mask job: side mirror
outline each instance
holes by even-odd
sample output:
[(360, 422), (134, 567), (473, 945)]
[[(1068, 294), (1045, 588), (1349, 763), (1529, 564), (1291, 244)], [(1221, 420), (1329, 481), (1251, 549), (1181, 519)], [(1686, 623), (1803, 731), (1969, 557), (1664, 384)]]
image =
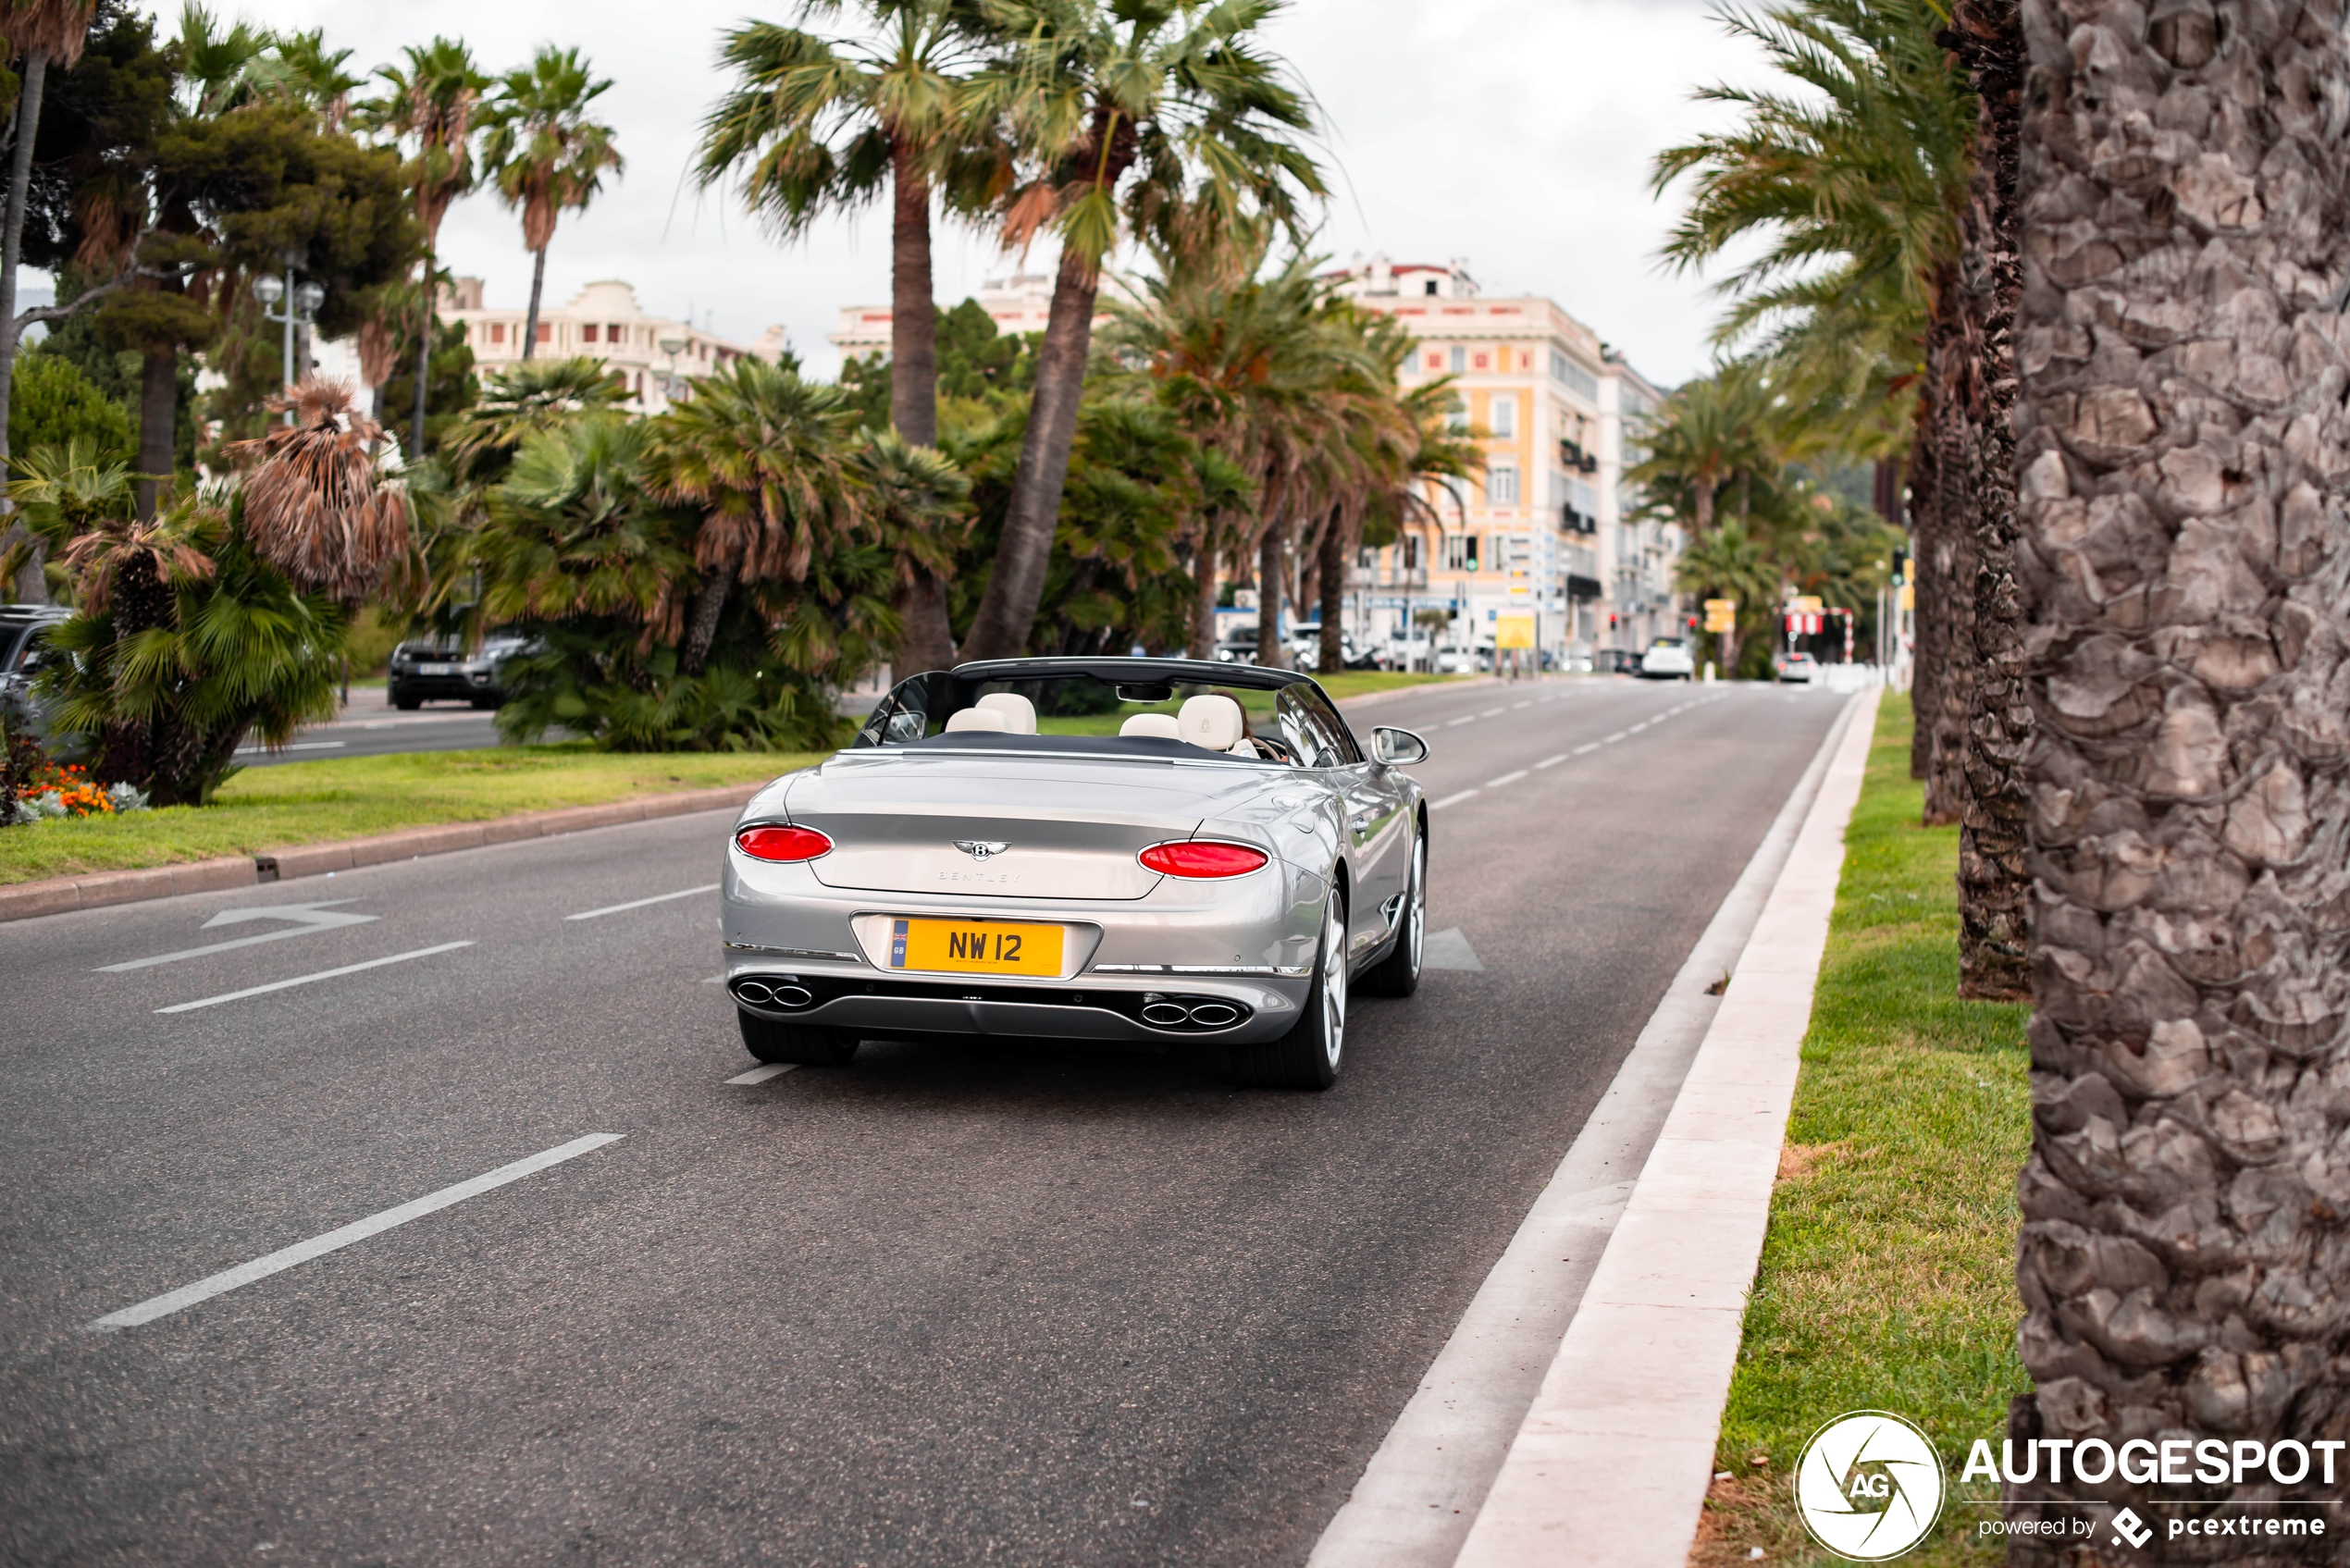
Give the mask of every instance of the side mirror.
[(1425, 760), (1429, 753), (1428, 744), (1420, 735), (1407, 730), (1387, 726), (1376, 726), (1372, 733), (1374, 756), (1379, 762), (1390, 766), (1409, 766)]

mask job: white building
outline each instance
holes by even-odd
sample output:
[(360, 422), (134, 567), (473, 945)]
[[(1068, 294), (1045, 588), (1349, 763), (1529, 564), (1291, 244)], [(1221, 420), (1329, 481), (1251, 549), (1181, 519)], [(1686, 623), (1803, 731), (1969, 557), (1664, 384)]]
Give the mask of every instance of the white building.
[[(551, 307), (542, 301), (535, 358), (588, 356), (604, 362), (628, 391), (627, 408), (648, 414), (668, 406), (670, 391), (739, 357), (755, 356), (774, 363), (790, 350), (783, 327), (772, 326), (755, 345), (726, 340), (687, 321), (649, 315), (638, 303), (632, 285), (618, 279), (589, 283), (566, 303)], [(442, 292), (439, 310), (443, 322), (462, 322), (479, 371), (495, 371), (521, 361), (526, 313), (524, 307), (488, 308), (481, 278), (459, 277)]]
[(1404, 322), (1417, 341), (1403, 371), (1405, 383), (1449, 375), (1463, 400), (1462, 419), (1487, 431), (1484, 481), (1431, 493), (1440, 520), (1417, 525), (1384, 549), (1365, 552), (1349, 587), (1358, 636), (1383, 636), (1426, 609), (1453, 612), (1448, 640), (1456, 647), (1491, 647), (1505, 617), (1533, 616), (1535, 643), (1554, 659), (1573, 648), (1641, 646), (1674, 624), (1678, 612), (1670, 577), (1680, 547), (1679, 529), (1635, 522), (1623, 475), (1639, 458), (1626, 434), (1662, 396), (1587, 326), (1545, 298), (1485, 298), (1464, 262), (1398, 265), (1378, 256), (1336, 275), (1342, 294)]
[[(999, 334), (1042, 333), (1046, 327), (1055, 279), (1052, 274), (1017, 272), (1008, 277), (987, 281), (972, 298), (992, 316)], [(886, 303), (843, 306), (837, 327), (826, 336), (845, 359), (890, 353), (892, 310)], [(1114, 274), (1104, 278), (1101, 297), (1115, 297), (1119, 287)], [(1108, 320), (1107, 309), (1098, 308), (1093, 323), (1097, 330)]]

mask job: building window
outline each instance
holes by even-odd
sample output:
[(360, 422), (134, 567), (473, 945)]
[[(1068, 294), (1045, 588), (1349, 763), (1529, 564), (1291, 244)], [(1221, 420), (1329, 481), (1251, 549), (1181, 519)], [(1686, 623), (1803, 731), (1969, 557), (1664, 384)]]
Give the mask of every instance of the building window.
[(1404, 570), (1407, 572), (1416, 571), (1419, 567), (1420, 539), (1417, 535), (1407, 535), (1401, 540), (1401, 558)]
[(1443, 367), (1443, 360), (1441, 355), (1431, 351), (1425, 357), (1425, 368), (1430, 372), (1440, 372)]
[(588, 343), (598, 342), (599, 331), (599, 326), (594, 323), (583, 324), (582, 330), (582, 341)]
[(1515, 438), (1515, 401), (1514, 396), (1496, 396), (1490, 401), (1490, 428), (1494, 438)]
[(1474, 357), (1474, 364), (1475, 368), (1481, 371), (1489, 368), (1490, 356), (1486, 352), (1478, 352)]
[(1446, 570), (1472, 572), (1478, 570), (1478, 537), (1474, 535), (1447, 535), (1444, 540), (1444, 566)]
[(612, 344), (623, 344), (625, 340), (625, 327), (620, 324), (608, 324), (605, 328), (605, 338), (607, 342)]
[(1451, 399), (1447, 413), (1447, 430), (1453, 433), (1465, 433), (1469, 427), (1466, 401), (1456, 394)]
[(489, 323), (489, 341), (494, 344), (502, 344), (505, 340), (505, 323)]
[(1488, 493), (1490, 501), (1495, 505), (1515, 505), (1519, 498), (1518, 468), (1513, 463), (1496, 463), (1490, 467), (1488, 474)]
[(1596, 403), (1598, 397), (1598, 379), (1561, 351), (1553, 350), (1551, 354), (1551, 377)]
[(1464, 346), (1454, 345), (1450, 350), (1450, 369), (1453, 374), (1464, 373), (1467, 367), (1466, 359), (1466, 351)]
[(1358, 549), (1356, 566), (1367, 571), (1375, 571), (1378, 564), (1378, 551), (1376, 548), (1367, 546)]
[(1425, 295), (1435, 296), (1439, 294), (1439, 282), (1434, 279), (1429, 279), (1425, 282), (1424, 289)]
[(537, 341), (540, 343), (547, 343), (551, 341), (552, 338), (551, 323), (542, 322), (538, 325), (537, 335)]

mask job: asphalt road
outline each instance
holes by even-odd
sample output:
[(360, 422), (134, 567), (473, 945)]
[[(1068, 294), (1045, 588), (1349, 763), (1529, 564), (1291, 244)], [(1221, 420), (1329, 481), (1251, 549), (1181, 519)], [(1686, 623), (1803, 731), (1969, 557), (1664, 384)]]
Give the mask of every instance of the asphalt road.
[[(1840, 700), (1824, 693), (1585, 681), (1410, 695), (1358, 711), (1430, 736), (1432, 924), (1483, 967), (1430, 972), (1417, 998), (1358, 1006), (1342, 1085), (1324, 1096), (1240, 1091), (1163, 1057), (869, 1043), (847, 1070), (798, 1069), (753, 1085), (719, 986), (713, 895), (636, 903), (713, 883), (725, 818), (674, 819), (265, 887), (0, 925), (0, 1561), (11, 1564), (1297, 1564), (1405, 1401), (1825, 732)], [(139, 1327), (93, 1332), (93, 1320), (594, 1133), (621, 1139)], [(309, 929), (284, 918), (203, 927), (221, 911), (322, 902), (370, 920)], [(303, 933), (109, 973), (105, 967), (280, 931)], [(422, 956), (190, 1009), (246, 989), (418, 952)]]
[(410, 713), (390, 708), (380, 689), (356, 688), (351, 703), (336, 721), (298, 730), (288, 747), (271, 750), (252, 740), (237, 753), (237, 761), (248, 766), (266, 766), (305, 760), (408, 752), (487, 748), (501, 744), (495, 710), (476, 710), (461, 704), (434, 704)]

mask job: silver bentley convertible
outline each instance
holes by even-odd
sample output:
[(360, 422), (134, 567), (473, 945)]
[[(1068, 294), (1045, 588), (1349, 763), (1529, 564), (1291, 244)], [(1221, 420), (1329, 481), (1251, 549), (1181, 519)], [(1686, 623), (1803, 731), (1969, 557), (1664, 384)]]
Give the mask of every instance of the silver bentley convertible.
[(846, 747), (817, 767), (776, 779), (747, 805), (727, 848), (723, 890), (726, 978), (748, 1051), (762, 1061), (838, 1066), (868, 1037), (1001, 1036), (1099, 1042), (1212, 1054), (1247, 1084), (1326, 1089), (1340, 1074), (1350, 990), (1408, 997), (1418, 986), (1425, 928), (1428, 824), (1421, 787), (1399, 770), (1426, 758), (1426, 742), (1404, 729), (1375, 728), (1367, 755), (1317, 684), (1295, 672), (1181, 660), (1035, 658), (970, 663), (899, 682)]

